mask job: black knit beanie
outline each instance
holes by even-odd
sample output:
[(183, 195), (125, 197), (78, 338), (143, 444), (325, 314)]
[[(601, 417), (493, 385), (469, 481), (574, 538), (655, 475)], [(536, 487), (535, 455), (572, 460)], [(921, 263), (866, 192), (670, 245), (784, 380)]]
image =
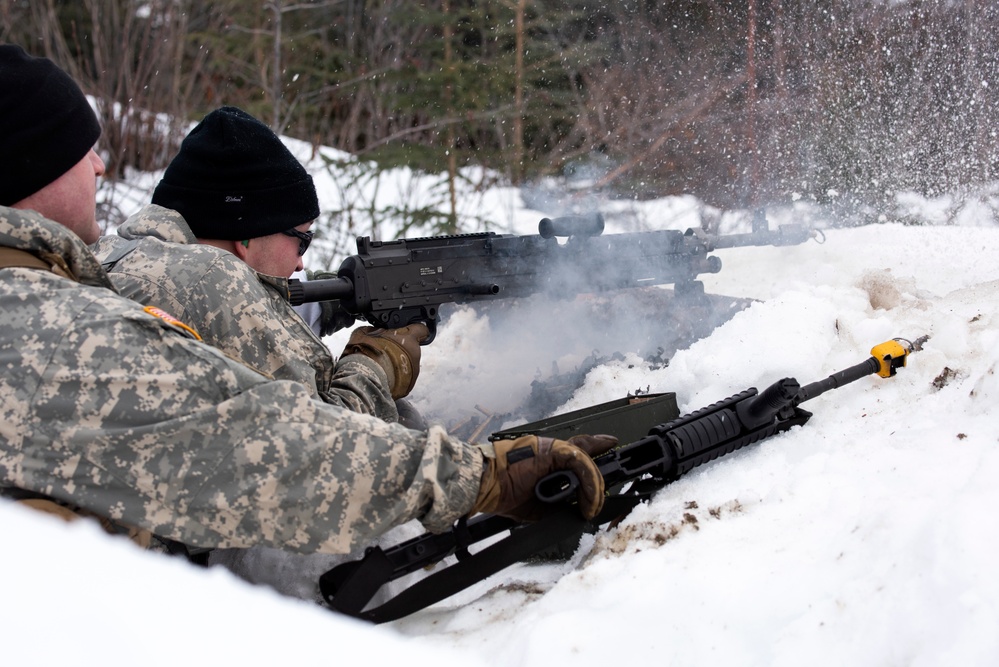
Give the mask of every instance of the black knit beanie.
[(29, 56), (20, 46), (1, 44), (0, 49), (0, 205), (11, 205), (33, 194), (59, 178), (84, 158), (97, 142), (101, 131), (96, 115), (79, 87), (72, 78), (48, 59)]
[(175, 210), (183, 216), (198, 238), (239, 241), (275, 234), (316, 219), (319, 215), (318, 200), (312, 178), (276, 135), (267, 126), (240, 109), (226, 106), (211, 112), (185, 138), (178, 153), (166, 170), (152, 197), (152, 203)]

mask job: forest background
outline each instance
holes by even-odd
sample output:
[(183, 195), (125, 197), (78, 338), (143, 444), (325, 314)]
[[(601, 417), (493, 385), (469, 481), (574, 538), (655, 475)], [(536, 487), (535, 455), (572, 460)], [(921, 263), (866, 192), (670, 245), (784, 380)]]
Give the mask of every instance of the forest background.
[[(685, 193), (723, 209), (755, 209), (803, 198), (851, 207), (853, 223), (882, 220), (897, 192), (911, 190), (927, 196), (995, 183), (999, 165), (997, 110), (999, 82), (999, 4), (988, 0), (825, 0), (819, 3), (784, 0), (424, 0), (0, 0), (0, 41), (17, 43), (64, 66), (96, 100), (104, 131), (101, 145), (111, 185), (130, 169), (149, 172), (166, 167), (191, 123), (222, 103), (241, 106), (286, 136), (337, 149), (369, 175), (401, 165), (441, 176), (440, 200), (406, 211), (418, 228), (442, 234), (463, 231), (456, 200), (468, 191), (504, 182), (521, 187), (553, 177), (608, 197), (642, 199)], [(988, 203), (999, 210), (999, 195), (987, 187)]]

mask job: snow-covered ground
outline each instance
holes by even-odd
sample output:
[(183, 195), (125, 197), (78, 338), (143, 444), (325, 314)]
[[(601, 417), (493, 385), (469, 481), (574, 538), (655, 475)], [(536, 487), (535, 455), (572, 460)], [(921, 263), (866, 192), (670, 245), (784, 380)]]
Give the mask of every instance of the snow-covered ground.
[[(888, 224), (825, 230), (825, 244), (721, 250), (723, 272), (703, 278), (708, 292), (759, 300), (658, 369), (634, 354), (594, 369), (563, 410), (619, 398), (638, 388), (676, 392), (682, 412), (691, 411), (751, 386), (762, 388), (787, 375), (809, 383), (868, 358), (872, 346), (895, 337), (931, 337), (892, 380), (870, 376), (807, 403), (814, 416), (806, 425), (692, 471), (614, 528), (586, 541), (570, 563), (513, 567), (441, 604), (395, 623), (374, 628), (240, 581), (222, 569), (201, 570), (169, 558), (146, 554), (85, 524), (66, 525), (0, 501), (4, 540), (0, 556), (4, 604), (0, 608), (4, 663), (16, 665), (216, 663), (229, 664), (320, 664), (345, 661), (423, 665), (679, 664), (686, 665), (999, 665), (999, 522), (990, 517), (999, 501), (999, 422), (994, 415), (999, 393), (999, 229), (985, 209), (978, 217), (963, 215), (958, 226), (917, 227)], [(452, 387), (456, 360), (481, 354), (490, 329), (489, 316), (467, 312), (448, 320), (435, 344), (425, 350), (419, 388), (462, 402), (468, 391)], [(641, 204), (643, 220), (670, 219), (674, 228), (687, 226), (698, 205), (686, 198)], [(528, 234), (542, 212), (527, 209), (506, 190), (493, 203), (511, 231)], [(556, 341), (562, 328), (588, 325), (533, 318), (524, 325), (543, 329)], [(479, 369), (484, 386), (500, 370)]]
[(400, 631), (435, 645), (467, 647), (495, 665), (536, 665), (581, 659), (592, 665), (616, 659), (682, 664), (995, 664), (999, 657), (999, 577), (991, 562), (999, 541), (999, 526), (990, 517), (999, 497), (999, 428), (993, 409), (999, 395), (997, 318), (999, 229), (991, 228), (915, 228), (889, 225), (827, 231), (827, 244), (729, 251), (724, 272), (707, 280), (709, 291), (764, 298), (673, 359), (668, 368), (652, 371), (637, 357), (595, 369), (566, 410), (622, 396), (638, 387), (677, 392), (682, 411), (691, 411), (752, 385), (761, 388), (787, 375), (808, 383), (864, 360), (873, 345), (893, 337), (932, 337), (894, 379), (870, 377), (817, 398), (805, 406), (816, 414), (806, 426), (692, 471), (591, 546), (571, 567), (519, 567), (453, 603), (396, 623)]

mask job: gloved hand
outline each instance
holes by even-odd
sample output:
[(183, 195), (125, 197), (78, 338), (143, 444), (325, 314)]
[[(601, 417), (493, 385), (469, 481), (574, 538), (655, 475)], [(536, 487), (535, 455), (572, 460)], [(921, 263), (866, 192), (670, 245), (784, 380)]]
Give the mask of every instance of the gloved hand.
[[(321, 336), (327, 336), (353, 325), (356, 320), (355, 316), (343, 309), (338, 300), (319, 302), (320, 313), (319, 326), (320, 330), (316, 333)], [(337, 273), (321, 271), (313, 271), (306, 269), (307, 281), (337, 278)]]
[(566, 441), (529, 435), (512, 440), (501, 440), (481, 447), (486, 458), (486, 465), (478, 495), (471, 513), (486, 512), (502, 515), (521, 521), (533, 521), (541, 518), (548, 506), (536, 499), (534, 491), (537, 482), (550, 473), (561, 470), (569, 470), (575, 474), (580, 483), (577, 493), (579, 508), (585, 518), (590, 519), (598, 514), (604, 502), (604, 484), (602, 476), (592, 458), (612, 449), (617, 443), (617, 438), (606, 435), (583, 435), (575, 436)]
[(430, 335), (428, 328), (421, 322), (397, 329), (376, 329), (370, 326), (360, 327), (354, 330), (341, 356), (353, 354), (361, 354), (370, 358), (379, 364), (388, 376), (390, 389), (392, 398), (397, 400), (406, 396), (411, 392), (419, 376), (421, 352), (419, 343)]
[(336, 300), (332, 301), (323, 301), (319, 303), (321, 313), (319, 323), (321, 336), (328, 336), (342, 329), (348, 328), (354, 324), (356, 320), (354, 315), (343, 309), (339, 301)]

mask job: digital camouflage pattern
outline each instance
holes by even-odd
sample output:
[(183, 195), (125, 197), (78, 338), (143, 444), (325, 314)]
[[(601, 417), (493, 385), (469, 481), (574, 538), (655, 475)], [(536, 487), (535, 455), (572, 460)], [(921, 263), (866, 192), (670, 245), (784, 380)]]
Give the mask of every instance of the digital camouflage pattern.
[(203, 340), (243, 363), (271, 377), (302, 383), (326, 402), (391, 421), (398, 421), (398, 412), (390, 396), (384, 371), (371, 361), (356, 354), (335, 363), (331, 353), (286, 300), (287, 279), (259, 274), (232, 253), (199, 243), (183, 217), (176, 211), (150, 204), (128, 219), (118, 230), (118, 236), (104, 236), (92, 247), (99, 260), (105, 262), (119, 247), (135, 247), (109, 270), (109, 276), (120, 294), (140, 303), (160, 307), (196, 330)]
[(482, 471), (481, 451), (453, 439), (438, 427), (424, 434), (315, 400), (302, 384), (267, 379), (115, 293), (96, 259), (74, 234), (35, 213), (0, 207), (0, 245), (62, 258), (79, 283), (38, 268), (1, 268), (0, 282), (0, 485), (37, 492), (194, 547), (247, 547), (259, 544), (298, 553), (343, 553), (368, 542), (392, 526), (416, 517), (430, 530), (443, 530), (471, 509)]

